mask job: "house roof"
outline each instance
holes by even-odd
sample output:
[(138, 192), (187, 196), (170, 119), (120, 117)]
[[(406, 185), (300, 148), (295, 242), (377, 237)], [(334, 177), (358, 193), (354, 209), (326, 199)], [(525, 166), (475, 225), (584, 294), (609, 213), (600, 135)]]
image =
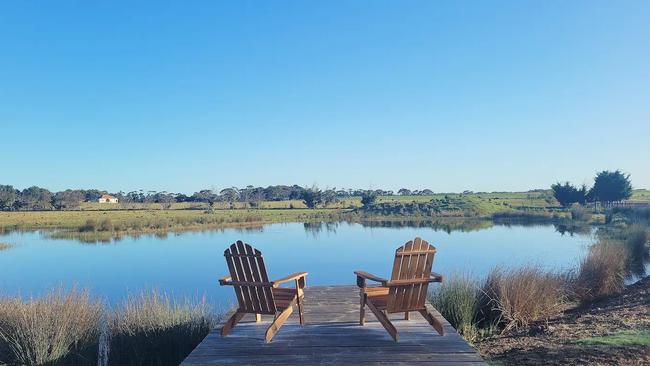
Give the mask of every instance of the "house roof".
[(106, 199), (112, 199), (117, 198), (113, 196), (108, 194), (103, 194), (101, 197), (101, 198)]

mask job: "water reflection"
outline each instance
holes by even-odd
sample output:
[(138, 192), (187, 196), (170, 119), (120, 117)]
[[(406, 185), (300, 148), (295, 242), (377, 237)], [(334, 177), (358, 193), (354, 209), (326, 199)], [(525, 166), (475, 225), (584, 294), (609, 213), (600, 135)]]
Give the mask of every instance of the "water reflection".
[(180, 296), (207, 293), (210, 301), (217, 304), (231, 299), (232, 290), (216, 286), (216, 279), (228, 272), (223, 256), (223, 249), (240, 238), (264, 252), (270, 277), (281, 277), (292, 271), (310, 271), (310, 285), (341, 284), (354, 284), (353, 271), (361, 267), (380, 275), (388, 275), (395, 248), (416, 236), (425, 238), (440, 250), (434, 265), (439, 273), (452, 273), (468, 268), (478, 275), (485, 275), (494, 265), (513, 266), (541, 259), (546, 269), (572, 268), (584, 254), (584, 249), (591, 241), (591, 237), (560, 235), (553, 226), (507, 226), (479, 220), (423, 221), (349, 223), (344, 222), (283, 223), (264, 226), (188, 232), (170, 232), (160, 236), (154, 234), (100, 238), (84, 237), (83, 242), (95, 245), (80, 245), (80, 238), (65, 232), (13, 232), (0, 240), (17, 244), (12, 250), (0, 252), (0, 288), (1, 292), (34, 294), (61, 285), (76, 284), (112, 301), (144, 288), (158, 288)]

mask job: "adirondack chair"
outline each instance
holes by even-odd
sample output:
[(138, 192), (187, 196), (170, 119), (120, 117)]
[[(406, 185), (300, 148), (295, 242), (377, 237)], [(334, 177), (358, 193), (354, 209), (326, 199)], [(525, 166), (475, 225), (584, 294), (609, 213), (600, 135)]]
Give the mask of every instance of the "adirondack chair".
[[(365, 324), (365, 306), (367, 306), (395, 341), (399, 340), (397, 330), (386, 315), (393, 313), (405, 313), (405, 319), (409, 320), (409, 312), (418, 311), (440, 335), (444, 335), (443, 326), (426, 308), (428, 284), (432, 282), (442, 282), (443, 278), (441, 275), (431, 271), (436, 248), (418, 237), (396, 250), (391, 279), (388, 280), (363, 271), (355, 271), (357, 278), (357, 284), (360, 289), (360, 326)], [(367, 280), (377, 282), (381, 285), (369, 287), (365, 285)]]
[[(274, 315), (273, 323), (267, 328), (264, 341), (269, 342), (292, 313), (294, 305), (298, 307), (300, 325), (304, 325), (303, 303), (307, 272), (298, 272), (274, 281), (269, 281), (263, 258), (260, 251), (241, 241), (237, 241), (223, 252), (231, 275), (219, 279), (220, 285), (233, 285), (238, 302), (238, 308), (221, 329), (221, 337), (226, 336), (245, 314), (255, 314), (257, 323), (261, 321), (261, 314)], [(280, 288), (279, 284), (295, 281), (295, 288)]]

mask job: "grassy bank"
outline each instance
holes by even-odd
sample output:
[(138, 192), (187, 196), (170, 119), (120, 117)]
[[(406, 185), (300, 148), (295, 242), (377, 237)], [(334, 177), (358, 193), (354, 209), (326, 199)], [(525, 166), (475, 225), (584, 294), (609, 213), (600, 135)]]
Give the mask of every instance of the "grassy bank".
[(431, 296), (431, 302), (452, 325), (469, 340), (476, 340), (482, 335), (494, 333), (505, 333), (526, 328), (533, 322), (545, 320), (571, 307), (586, 306), (591, 303), (619, 293), (625, 289), (625, 279), (631, 275), (646, 275), (635, 272), (638, 263), (645, 263), (649, 262), (650, 244), (650, 233), (647, 227), (638, 225), (631, 225), (613, 232), (605, 232), (597, 242), (592, 244), (588, 252), (575, 269), (560, 273), (544, 271), (539, 265), (529, 265), (509, 269), (495, 268), (484, 278), (474, 278), (466, 274), (450, 275), (448, 281), (433, 289)]
[(0, 212), (0, 230), (8, 231), (14, 230), (57, 229), (56, 237), (65, 237), (85, 239), (107, 239), (124, 235), (134, 235), (152, 233), (158, 233), (232, 227), (257, 226), (265, 224), (281, 222), (307, 222), (317, 220), (341, 220), (341, 214), (346, 211), (326, 209), (309, 210), (305, 209), (275, 210), (219, 210), (207, 211), (185, 210), (148, 210), (126, 211), (60, 211)]
[(116, 365), (176, 365), (204, 338), (215, 323), (216, 319), (204, 302), (186, 300), (176, 301), (158, 292), (145, 292), (138, 296), (130, 298), (116, 309), (109, 309), (101, 302), (90, 297), (87, 291), (65, 290), (57, 289), (39, 298), (22, 299), (17, 297), (0, 297), (0, 364), (21, 365), (97, 365), (99, 359), (101, 364)]

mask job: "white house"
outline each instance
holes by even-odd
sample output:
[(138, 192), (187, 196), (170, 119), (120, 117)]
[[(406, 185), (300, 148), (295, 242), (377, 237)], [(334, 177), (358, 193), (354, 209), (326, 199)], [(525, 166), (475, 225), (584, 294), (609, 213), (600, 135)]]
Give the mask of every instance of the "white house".
[(98, 200), (97, 202), (102, 203), (118, 203), (118, 198), (115, 197), (111, 195), (105, 194), (103, 194)]

